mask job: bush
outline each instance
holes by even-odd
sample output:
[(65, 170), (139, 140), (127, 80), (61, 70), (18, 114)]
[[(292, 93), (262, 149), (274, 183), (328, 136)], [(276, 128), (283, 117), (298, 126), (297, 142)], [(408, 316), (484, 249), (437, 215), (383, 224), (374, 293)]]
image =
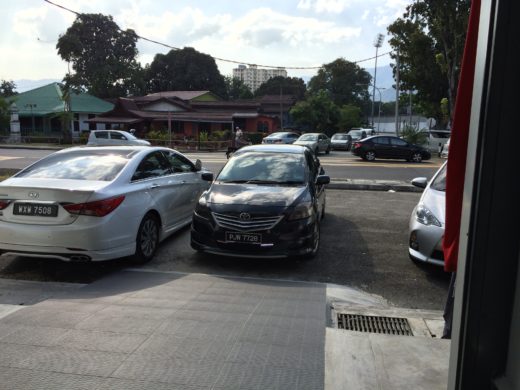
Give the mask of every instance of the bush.
[(405, 125), (401, 130), (401, 137), (408, 142), (413, 144), (422, 145), (426, 143), (428, 138), (427, 133), (422, 130), (417, 129), (412, 126), (408, 125)]
[(148, 139), (164, 141), (168, 141), (170, 139), (167, 131), (155, 130), (151, 130), (146, 134), (146, 138)]
[(266, 134), (254, 132), (249, 132), (251, 133), (246, 133), (244, 134), (244, 138), (248, 140), (253, 144), (260, 144), (265, 135)]

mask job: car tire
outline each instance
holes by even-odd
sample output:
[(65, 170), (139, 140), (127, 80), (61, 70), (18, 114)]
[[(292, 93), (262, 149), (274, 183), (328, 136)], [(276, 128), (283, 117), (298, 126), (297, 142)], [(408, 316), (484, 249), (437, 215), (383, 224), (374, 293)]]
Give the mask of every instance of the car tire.
[(420, 163), (422, 160), (422, 154), (419, 152), (413, 152), (409, 160), (409, 161), (417, 163)]
[(320, 225), (318, 219), (315, 223), (315, 230), (313, 238), (313, 247), (311, 251), (303, 256), (304, 259), (309, 260), (314, 258), (318, 252), (320, 243)]
[(374, 161), (376, 159), (376, 155), (374, 151), (368, 151), (364, 153), (364, 159), (368, 161)]
[(160, 224), (157, 216), (151, 213), (147, 213), (144, 217), (139, 227), (136, 239), (136, 251), (132, 259), (133, 262), (137, 264), (143, 264), (151, 260), (154, 256), (157, 250), (159, 242), (159, 238)]

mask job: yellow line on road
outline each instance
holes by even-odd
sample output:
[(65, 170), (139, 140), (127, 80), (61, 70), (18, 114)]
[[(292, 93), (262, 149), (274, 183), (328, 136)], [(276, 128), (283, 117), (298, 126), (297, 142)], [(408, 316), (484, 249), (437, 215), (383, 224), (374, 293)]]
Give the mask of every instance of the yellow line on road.
[(4, 156), (3, 156), (0, 156), (0, 161), (3, 161), (15, 159), (20, 159), (21, 157)]

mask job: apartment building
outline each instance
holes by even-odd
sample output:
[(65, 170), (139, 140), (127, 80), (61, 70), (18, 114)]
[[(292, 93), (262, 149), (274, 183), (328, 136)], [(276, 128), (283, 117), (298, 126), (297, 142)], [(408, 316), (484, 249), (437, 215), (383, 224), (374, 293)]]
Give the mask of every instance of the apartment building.
[(287, 72), (284, 68), (264, 69), (260, 69), (256, 66), (252, 64), (249, 68), (245, 65), (239, 65), (238, 68), (233, 69), (233, 77), (239, 79), (245, 83), (251, 90), (253, 92), (263, 83), (271, 78), (279, 76), (287, 77)]

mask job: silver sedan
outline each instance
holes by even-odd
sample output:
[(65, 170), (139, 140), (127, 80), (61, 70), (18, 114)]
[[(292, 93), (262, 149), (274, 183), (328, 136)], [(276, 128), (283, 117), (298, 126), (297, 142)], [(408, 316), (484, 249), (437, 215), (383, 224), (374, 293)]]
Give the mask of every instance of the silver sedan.
[(446, 162), (442, 167), (438, 170), (429, 183), (425, 177), (416, 178), (412, 180), (412, 184), (425, 190), (424, 191), (419, 202), (414, 209), (410, 218), (409, 227), (410, 234), (409, 239), (409, 256), (413, 261), (417, 261), (435, 264), (440, 266), (444, 266), (444, 257), (442, 245), (445, 227), (445, 201), (446, 179)]
[(331, 148), (331, 142), (330, 138), (326, 135), (322, 133), (306, 133), (299, 137), (293, 144), (298, 145), (306, 146), (315, 152), (316, 156), (320, 152), (324, 152), (329, 155)]

